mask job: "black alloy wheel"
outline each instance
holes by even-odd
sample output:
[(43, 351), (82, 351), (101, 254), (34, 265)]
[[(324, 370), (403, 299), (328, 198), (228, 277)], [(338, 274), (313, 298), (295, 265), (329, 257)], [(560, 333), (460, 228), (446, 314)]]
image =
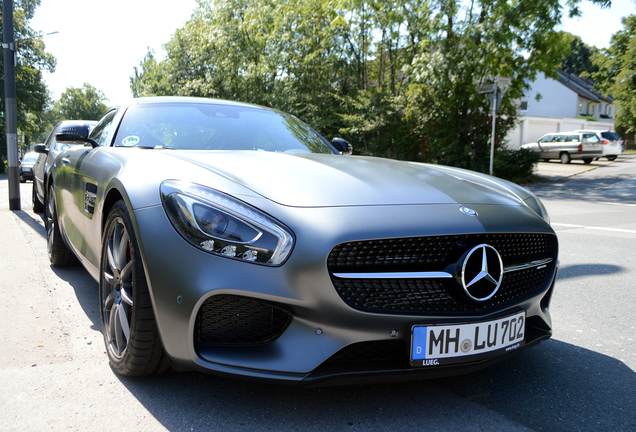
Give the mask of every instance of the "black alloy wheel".
[(120, 200), (113, 207), (108, 216), (102, 241), (99, 288), (101, 325), (109, 361), (116, 372), (125, 376), (141, 376), (164, 373), (169, 366), (157, 329), (148, 286), (146, 279), (137, 241), (129, 213), (124, 202)]
[(53, 266), (60, 267), (66, 267), (75, 264), (76, 258), (72, 251), (68, 248), (63, 239), (59, 227), (56, 206), (54, 188), (51, 183), (47, 197), (47, 206), (45, 210), (45, 224), (47, 232), (47, 250), (50, 262)]

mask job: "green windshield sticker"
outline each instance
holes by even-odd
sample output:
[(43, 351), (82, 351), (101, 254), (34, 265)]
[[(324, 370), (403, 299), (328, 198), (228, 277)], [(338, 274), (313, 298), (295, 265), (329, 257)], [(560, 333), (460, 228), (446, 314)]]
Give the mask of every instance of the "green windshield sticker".
[(125, 138), (124, 138), (122, 142), (122, 145), (125, 146), (134, 146), (138, 144), (139, 140), (140, 139), (136, 136), (129, 136)]

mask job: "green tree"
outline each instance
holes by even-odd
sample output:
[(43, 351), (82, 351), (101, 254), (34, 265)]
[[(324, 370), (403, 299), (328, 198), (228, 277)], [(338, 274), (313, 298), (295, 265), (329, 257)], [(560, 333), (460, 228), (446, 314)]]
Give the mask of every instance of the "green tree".
[(594, 61), (599, 68), (598, 72), (592, 74), (592, 78), (601, 92), (612, 95), (618, 103), (617, 125), (623, 127), (629, 132), (636, 132), (636, 14), (622, 18), (623, 29), (612, 35), (609, 47), (594, 57)]
[[(14, 37), (17, 42), (17, 64), (15, 69), (17, 113), (17, 122), (19, 133), (25, 136), (25, 144), (29, 144), (39, 127), (39, 118), (46, 108), (49, 98), (46, 86), (42, 75), (43, 71), (53, 72), (55, 68), (55, 58), (49, 53), (45, 53), (45, 47), (40, 34), (30, 28), (29, 22), (34, 15), (36, 9), (40, 4), (40, 0), (16, 0), (14, 4)], [(6, 131), (5, 124), (3, 120), (0, 124), (0, 172), (4, 171), (4, 160), (6, 156)], [(0, 79), (0, 95), (2, 102), (0, 110), (4, 119), (4, 73)], [(3, 60), (0, 56), (0, 70), (4, 70)], [(0, 15), (0, 25), (2, 25), (2, 19)]]
[(106, 104), (107, 100), (103, 92), (97, 89), (88, 83), (84, 83), (81, 88), (68, 87), (61, 95), (59, 100), (55, 105), (56, 110), (60, 113), (61, 119), (68, 120), (99, 120), (108, 109)]
[[(271, 106), (293, 114), (310, 124), (328, 138), (338, 134), (352, 141), (358, 151), (368, 154), (439, 163), (487, 171), (491, 122), (489, 99), (477, 92), (479, 85), (490, 83), (497, 76), (509, 76), (512, 81), (503, 102), (497, 127), (498, 147), (516, 120), (517, 108), (512, 101), (521, 97), (527, 82), (533, 80), (540, 71), (555, 78), (557, 67), (566, 56), (570, 42), (553, 29), (561, 22), (561, 3), (557, 0), (529, 1), (487, 0), (464, 2), (456, 0), (317, 0), (309, 2), (298, 0), (199, 0), (198, 7), (184, 27), (165, 45), (167, 56), (159, 62), (150, 51), (130, 79), (135, 96), (169, 94), (219, 97)], [(579, 0), (568, 0), (572, 13), (576, 14)], [(506, 161), (515, 160), (515, 155), (505, 154)]]
[(598, 71), (598, 67), (593, 61), (594, 56), (598, 55), (599, 51), (596, 47), (585, 44), (580, 37), (566, 32), (561, 32), (562, 36), (569, 44), (570, 49), (568, 54), (562, 62), (561, 67), (564, 70), (569, 73), (574, 73), (580, 76), (589, 76)]

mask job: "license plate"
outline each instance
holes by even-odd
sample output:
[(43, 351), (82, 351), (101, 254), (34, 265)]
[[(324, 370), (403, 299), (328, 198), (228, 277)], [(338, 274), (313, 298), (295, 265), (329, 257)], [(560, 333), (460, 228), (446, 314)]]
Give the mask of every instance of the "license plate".
[(525, 311), (495, 320), (476, 323), (452, 325), (434, 325), (428, 326), (416, 325), (412, 326), (410, 366), (436, 366), (470, 362), (498, 356), (510, 351), (515, 350), (524, 345), (525, 329)]

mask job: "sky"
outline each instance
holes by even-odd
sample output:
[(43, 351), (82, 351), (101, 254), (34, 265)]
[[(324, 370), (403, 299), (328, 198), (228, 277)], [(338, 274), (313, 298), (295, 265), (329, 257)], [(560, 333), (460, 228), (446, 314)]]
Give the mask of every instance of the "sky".
[[(45, 73), (44, 77), (55, 101), (69, 87), (79, 88), (86, 82), (104, 93), (109, 101), (106, 105), (113, 106), (122, 103), (133, 96), (130, 91), (130, 77), (149, 49), (154, 49), (159, 56), (164, 54), (162, 45), (169, 41), (176, 30), (184, 25), (197, 5), (197, 0), (160, 1), (154, 0), (43, 0), (30, 24), (32, 28), (43, 33), (60, 32), (43, 37), (47, 50), (57, 58), (57, 68), (53, 74)], [(636, 0), (612, 0), (612, 8), (604, 10), (588, 1), (581, 2), (582, 18), (564, 19), (562, 30), (581, 36), (586, 44), (604, 48), (609, 46), (611, 35), (622, 29), (621, 17), (636, 13)]]

